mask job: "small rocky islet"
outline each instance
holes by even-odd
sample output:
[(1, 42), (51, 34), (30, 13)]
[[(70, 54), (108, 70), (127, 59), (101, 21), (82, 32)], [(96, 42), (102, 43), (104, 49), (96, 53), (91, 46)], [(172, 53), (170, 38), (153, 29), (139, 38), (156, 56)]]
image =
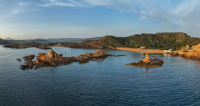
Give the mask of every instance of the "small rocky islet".
[(126, 65), (128, 65), (138, 67), (147, 67), (151, 68), (158, 67), (162, 67), (162, 64), (165, 62), (163, 60), (155, 58), (154, 59), (150, 59), (148, 55), (149, 54), (146, 54), (145, 59), (138, 61), (140, 62), (134, 62)]
[(73, 57), (62, 57), (62, 55), (55, 52), (56, 51), (50, 50), (50, 52), (48, 53), (39, 53), (36, 60), (34, 61), (31, 60), (34, 59), (35, 55), (29, 55), (22, 58), (26, 61), (25, 64), (26, 65), (21, 65), (20, 69), (24, 70), (27, 69), (33, 69), (33, 68), (35, 69), (45, 67), (53, 67), (58, 66), (65, 65), (69, 64), (73, 62), (79, 62), (79, 64), (81, 64), (89, 62), (90, 60), (93, 61), (97, 61), (101, 59), (103, 59), (109, 56), (116, 56), (114, 57), (122, 56), (126, 56), (124, 55), (111, 55), (109, 54), (105, 51), (99, 49), (93, 53), (85, 53), (84, 55), (80, 55), (77, 57), (71, 56)]

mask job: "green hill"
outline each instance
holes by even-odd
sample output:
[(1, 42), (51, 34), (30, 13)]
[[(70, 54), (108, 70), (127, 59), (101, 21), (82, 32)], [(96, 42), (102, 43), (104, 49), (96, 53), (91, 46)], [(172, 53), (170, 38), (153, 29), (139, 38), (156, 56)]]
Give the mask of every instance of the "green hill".
[(69, 46), (69, 47), (86, 48), (93, 48), (97, 47), (99, 48), (118, 47), (125, 47), (138, 48), (142, 46), (145, 46), (150, 49), (179, 49), (187, 45), (191, 45), (190, 46), (200, 43), (200, 39), (198, 38), (194, 38), (189, 36), (185, 33), (179, 32), (175, 33), (164, 33), (146, 34), (137, 34), (127, 37), (122, 37), (106, 36), (98, 40), (93, 40), (85, 41), (81, 43), (74, 43)]
[(194, 38), (189, 36), (185, 33), (180, 32), (178, 33), (162, 33), (150, 34), (146, 34), (134, 35), (126, 38), (126, 42), (125, 47), (132, 47), (137, 48), (141, 46), (146, 46), (147, 48), (164, 49), (168, 49), (170, 48), (175, 49), (179, 49), (184, 46), (189, 45), (191, 46), (196, 44), (200, 43), (200, 39), (198, 38)]
[(95, 40), (90, 42), (90, 44), (95, 44), (99, 45), (108, 46), (117, 47), (125, 45), (124, 44), (125, 38), (121, 37), (116, 37), (108, 35), (104, 37), (99, 40)]

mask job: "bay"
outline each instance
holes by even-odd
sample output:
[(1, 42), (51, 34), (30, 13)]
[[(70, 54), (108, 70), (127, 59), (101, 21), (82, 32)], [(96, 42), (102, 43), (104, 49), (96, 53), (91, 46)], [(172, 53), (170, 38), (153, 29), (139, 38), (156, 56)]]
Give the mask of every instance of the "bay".
[[(97, 106), (108, 105), (110, 106), (115, 105), (123, 106), (144, 105), (163, 105), (167, 106), (174, 105), (200, 105), (200, 60), (191, 60), (179, 57), (173, 57), (168, 55), (158, 54), (149, 54), (150, 58), (155, 58), (153, 56), (157, 56), (157, 58), (164, 60), (163, 67), (153, 68), (144, 68), (128, 66), (126, 64), (139, 61), (145, 57), (145, 54), (130, 51), (110, 50), (106, 50), (109, 54), (116, 55), (126, 55), (128, 56), (116, 57), (108, 57), (105, 59), (98, 61), (91, 61), (88, 63), (79, 65), (79, 63), (75, 62), (71, 64), (57, 67), (45, 68), (41, 68), (34, 70), (23, 70), (19, 69), (20, 65), (24, 64), (24, 61), (19, 62), (15, 59), (31, 54), (38, 55), (38, 53), (47, 53), (51, 50), (43, 50), (35, 48), (19, 49), (4, 48), (0, 44), (0, 105), (3, 106), (58, 106), (76, 106), (93, 105)], [(79, 49), (60, 47), (53, 47), (53, 50), (64, 56), (77, 56), (81, 54), (94, 52), (97, 49)]]

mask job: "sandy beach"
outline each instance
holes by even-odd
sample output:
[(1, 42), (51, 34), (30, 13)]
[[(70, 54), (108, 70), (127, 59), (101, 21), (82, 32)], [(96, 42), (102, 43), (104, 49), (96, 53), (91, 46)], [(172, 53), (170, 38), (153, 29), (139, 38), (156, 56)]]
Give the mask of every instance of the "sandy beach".
[(163, 53), (164, 50), (154, 49), (145, 49), (133, 48), (119, 47), (115, 48), (118, 50), (123, 50), (132, 51), (144, 53)]

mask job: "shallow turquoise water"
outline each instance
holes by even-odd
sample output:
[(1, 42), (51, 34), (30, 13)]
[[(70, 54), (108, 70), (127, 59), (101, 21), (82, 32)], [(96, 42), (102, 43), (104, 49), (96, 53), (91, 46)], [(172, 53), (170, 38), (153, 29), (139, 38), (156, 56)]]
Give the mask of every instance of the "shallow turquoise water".
[[(116, 55), (124, 54), (128, 56), (118, 57), (109, 57), (100, 61), (91, 61), (88, 63), (79, 65), (77, 62), (71, 64), (58, 67), (46, 68), (42, 68), (34, 70), (23, 70), (19, 69), (20, 65), (25, 63), (23, 62), (17, 62), (16, 59), (27, 55), (34, 54), (36, 55), (41, 52), (48, 53), (50, 50), (43, 50), (35, 48), (21, 49), (12, 49), (0, 47), (0, 106), (14, 106), (12, 105), (21, 106), (59, 106), (70, 105), (68, 106), (99, 105), (117, 105), (121, 106), (128, 105), (132, 106), (135, 105), (157, 105), (162, 106), (179, 105), (183, 106), (188, 105), (200, 105), (200, 61), (196, 60), (190, 60), (178, 57), (172, 57), (168, 55), (158, 54), (150, 54), (150, 56), (155, 55), (164, 61), (163, 67), (149, 69), (129, 66), (125, 65), (125, 64), (138, 61), (144, 58), (144, 55), (140, 53), (128, 51), (110, 50), (106, 50), (109, 54)], [(76, 49), (60, 47), (54, 47), (53, 50), (64, 56), (77, 56), (81, 54), (97, 51), (95, 49)]]

